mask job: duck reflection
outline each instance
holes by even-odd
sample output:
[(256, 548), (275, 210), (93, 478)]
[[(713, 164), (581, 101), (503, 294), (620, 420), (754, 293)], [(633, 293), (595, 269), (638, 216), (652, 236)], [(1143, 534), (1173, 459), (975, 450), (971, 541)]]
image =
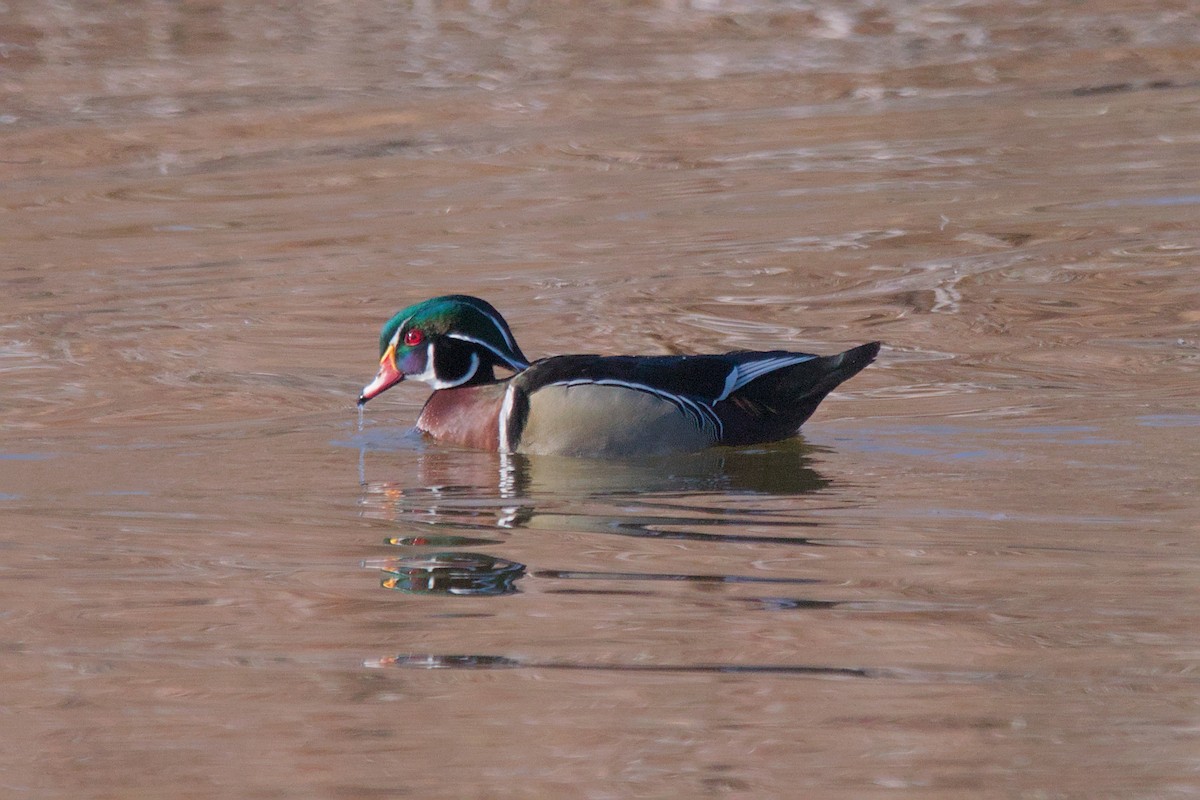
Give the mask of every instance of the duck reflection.
[(366, 515), (398, 522), (429, 525), (439, 530), (423, 536), (393, 537), (388, 543), (400, 546), (474, 546), (496, 543), (495, 534), (513, 528), (557, 529), (622, 535), (711, 540), (797, 542), (797, 537), (714, 533), (709, 529), (742, 526), (804, 528), (818, 524), (783, 512), (773, 514), (755, 503), (753, 509), (743, 508), (738, 499), (812, 494), (830, 485), (811, 465), (810, 454), (816, 449), (794, 439), (767, 447), (705, 451), (693, 454), (625, 461), (604, 461), (568, 457), (486, 453), (442, 448), (415, 451), (415, 479), (410, 483), (366, 480), (364, 468), (362, 504)]
[[(424, 526), (428, 532), (388, 537), (384, 543), (401, 549), (404, 555), (364, 563), (383, 572), (383, 587), (411, 594), (500, 595), (518, 591), (517, 582), (526, 575), (526, 566), (478, 550), (502, 543), (508, 530), (523, 528), (709, 542), (766, 543), (814, 546), (823, 542), (796, 535), (796, 528), (815, 527), (817, 523), (788, 512), (765, 509), (762, 497), (808, 495), (830, 485), (809, 463), (814, 448), (792, 439), (769, 447), (719, 450), (633, 461), (607, 461), (551, 456), (527, 456), (414, 446), (382, 448), (360, 444), (363, 514), (410, 528)], [(412, 483), (366, 480), (366, 453), (370, 449), (412, 454), (406, 470), (416, 474)], [(638, 577), (657, 580), (731, 581), (731, 576), (657, 574)], [(540, 577), (580, 577), (572, 574), (541, 572)], [(630, 580), (631, 576), (613, 575), (611, 580)], [(778, 527), (778, 535), (761, 530)]]
[(596, 497), (629, 494), (682, 494), (687, 493), (792, 495), (812, 493), (828, 486), (829, 482), (812, 469), (808, 455), (816, 449), (794, 440), (753, 448), (719, 448), (688, 454), (624, 461), (605, 461), (557, 456), (511, 456), (515, 484), (532, 492)]
[(488, 595), (507, 594), (516, 591), (514, 582), (525, 574), (525, 565), (483, 554), (464, 552), (446, 552), (389, 559), (379, 565), (385, 576), (382, 581), (383, 588), (414, 594)]

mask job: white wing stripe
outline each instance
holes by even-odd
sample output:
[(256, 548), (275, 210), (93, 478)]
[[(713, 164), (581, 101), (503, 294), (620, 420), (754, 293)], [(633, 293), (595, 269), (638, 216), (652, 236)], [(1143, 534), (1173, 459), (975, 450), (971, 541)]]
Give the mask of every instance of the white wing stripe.
[(756, 379), (771, 372), (810, 360), (816, 357), (812, 355), (798, 355), (794, 356), (780, 356), (763, 359), (734, 366), (728, 375), (721, 395), (716, 398), (714, 402), (720, 402), (726, 399), (734, 392)]

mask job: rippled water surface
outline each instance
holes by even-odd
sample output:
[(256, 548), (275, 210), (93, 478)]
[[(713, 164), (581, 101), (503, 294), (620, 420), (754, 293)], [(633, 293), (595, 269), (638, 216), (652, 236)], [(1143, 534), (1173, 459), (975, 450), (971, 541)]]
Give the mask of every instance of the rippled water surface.
[[(641, 797), (1168, 798), (1200, 795), (1200, 479), (1200, 21), (1190, 3), (823, 3), (471, 4), (10, 3), (0, 10), (0, 272), (6, 313), (0, 318), (1, 794), (6, 797)], [(427, 392), (409, 384), (372, 403), (360, 430), (352, 402), (375, 370), (378, 327), (397, 307), (450, 291), (485, 296), (504, 312), (531, 358), (562, 352), (665, 353), (784, 348), (827, 352), (879, 338), (881, 359), (827, 401), (797, 439), (768, 446), (630, 463), (496, 456), (433, 445), (409, 430)]]

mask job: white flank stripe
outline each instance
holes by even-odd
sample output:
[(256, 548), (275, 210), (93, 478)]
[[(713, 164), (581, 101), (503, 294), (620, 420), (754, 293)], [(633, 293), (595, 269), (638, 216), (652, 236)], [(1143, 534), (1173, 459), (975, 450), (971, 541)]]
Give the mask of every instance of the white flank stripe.
[(500, 453), (507, 453), (511, 451), (510, 432), (510, 418), (514, 410), (516, 386), (510, 382), (505, 392), (498, 419), (498, 449)]

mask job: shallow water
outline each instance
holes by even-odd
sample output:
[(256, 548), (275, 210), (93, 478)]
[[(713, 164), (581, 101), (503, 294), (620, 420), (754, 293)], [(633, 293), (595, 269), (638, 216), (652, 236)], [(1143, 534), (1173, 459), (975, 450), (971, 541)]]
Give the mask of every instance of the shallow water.
[[(4, 320), (0, 320), (0, 500), (5, 598), (0, 624), (5, 797), (671, 797), (1190, 797), (1200, 793), (1197, 730), (1200, 292), (1199, 22), (1187, 5), (961, 3), (902, 5), (655, 4), (628, 8), (461, 6), (11, 3), (0, 16)], [(831, 352), (873, 338), (886, 342), (880, 360), (826, 401), (796, 441), (633, 463), (497, 456), (429, 445), (409, 430), (426, 392), (397, 387), (356, 418), (353, 399), (374, 373), (378, 327), (399, 306), (449, 291), (484, 295), (504, 312), (530, 358), (561, 352), (706, 352), (751, 347)]]

